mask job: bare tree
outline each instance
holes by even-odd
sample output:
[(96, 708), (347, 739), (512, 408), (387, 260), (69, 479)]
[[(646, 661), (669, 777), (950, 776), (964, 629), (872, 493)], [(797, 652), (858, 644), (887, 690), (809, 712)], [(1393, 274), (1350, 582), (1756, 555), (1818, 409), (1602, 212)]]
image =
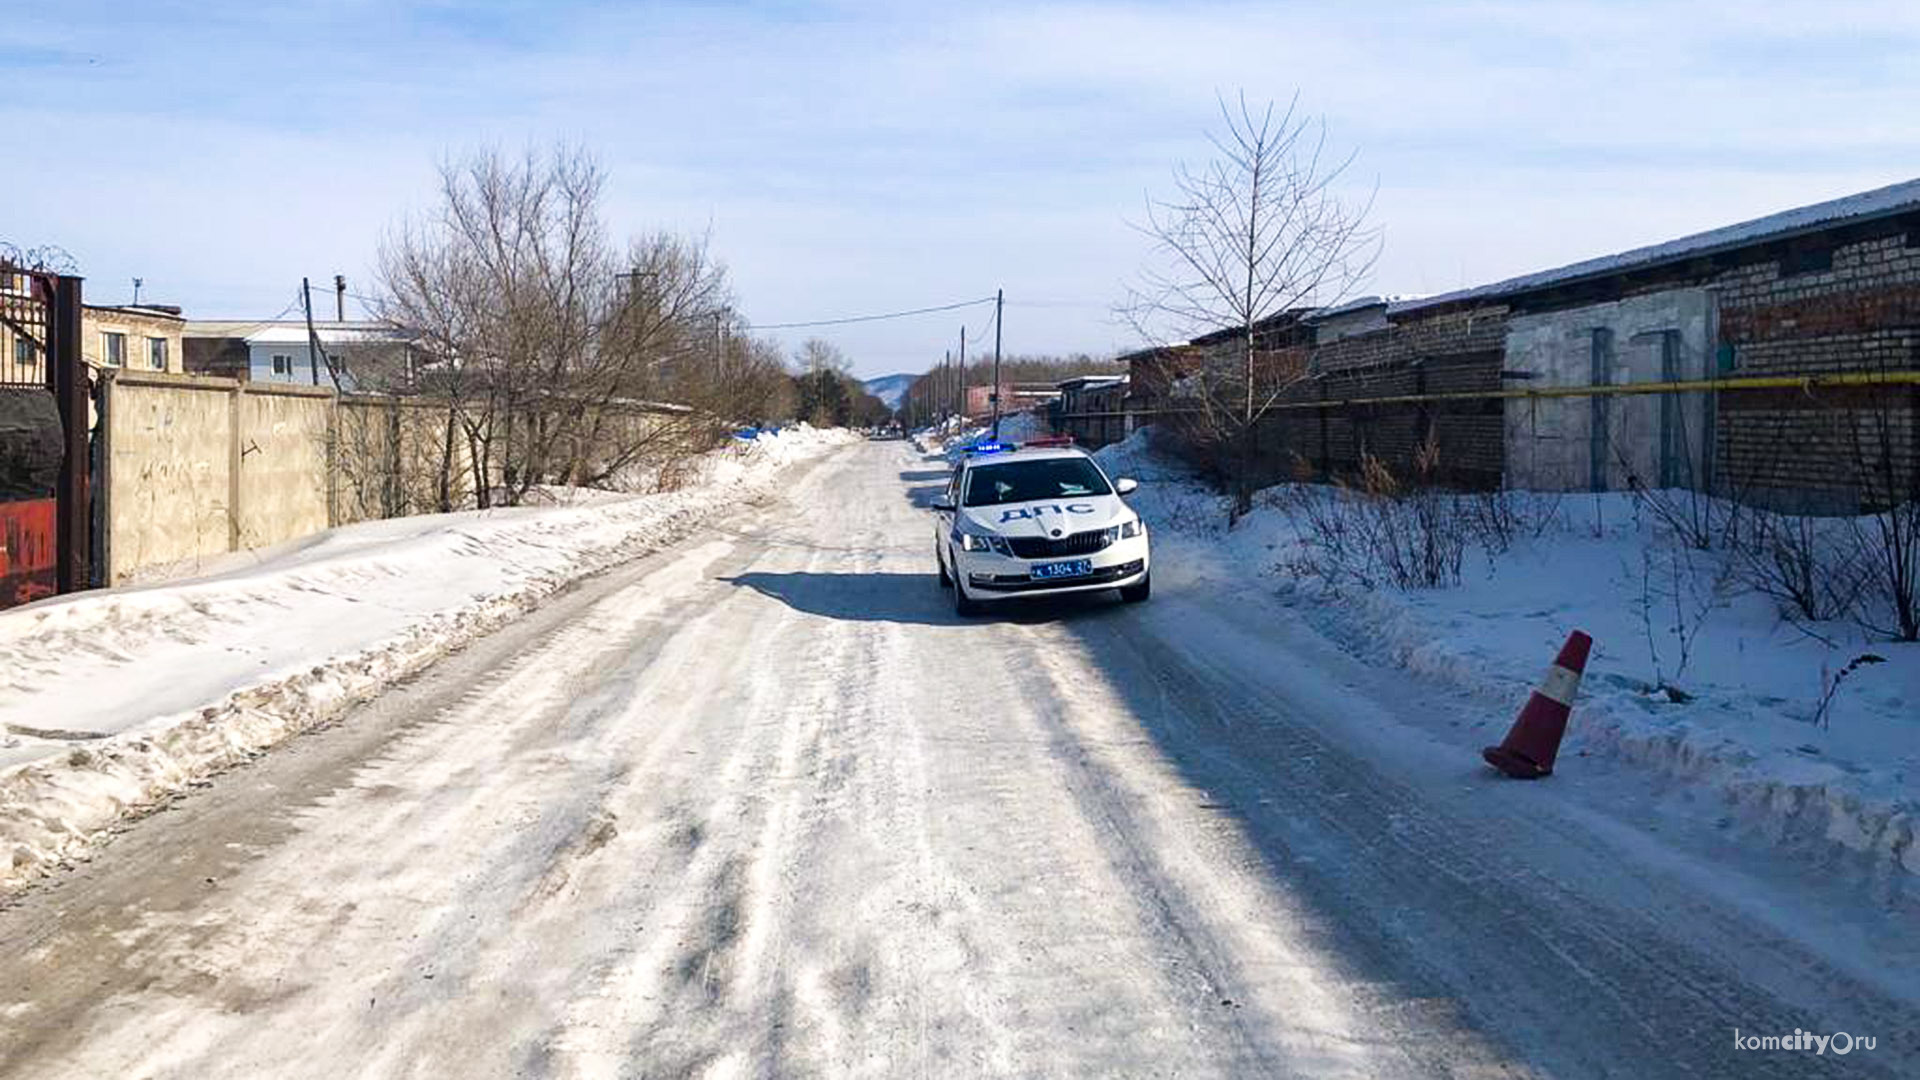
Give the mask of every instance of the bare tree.
[(1372, 199), (1352, 205), (1333, 191), (1354, 160), (1328, 156), (1325, 122), (1300, 115), (1297, 96), (1281, 111), (1272, 104), (1253, 108), (1242, 93), (1235, 102), (1219, 101), (1224, 131), (1209, 136), (1217, 157), (1198, 168), (1181, 165), (1174, 170), (1172, 198), (1148, 200), (1144, 224), (1136, 226), (1153, 241), (1154, 257), (1117, 311), (1149, 344), (1164, 345), (1222, 330), (1234, 332), (1236, 346), (1227, 362), (1205, 364), (1190, 399), (1194, 413), (1187, 427), (1190, 439), (1231, 467), (1235, 517), (1251, 509), (1254, 430), (1264, 413), (1305, 370), (1262, 353), (1257, 342), (1258, 325), (1277, 314), (1341, 302), (1369, 275), (1379, 252), (1379, 233), (1367, 225)]
[[(658, 406), (667, 400), (713, 418), (731, 391), (723, 342), (732, 307), (724, 267), (711, 257), (706, 240), (660, 232), (637, 237), (623, 249), (613, 240), (599, 210), (605, 175), (585, 151), (563, 147), (513, 158), (486, 151), (441, 167), (438, 209), (430, 216), (406, 224), (382, 246), (380, 315), (412, 331), (433, 364), (421, 387), (447, 400), (445, 464), (468, 460), (483, 506), (494, 497), (517, 503), (537, 483), (600, 484), (650, 453), (684, 450), (698, 425)], [(453, 441), (466, 439), (469, 453), (453, 454)]]

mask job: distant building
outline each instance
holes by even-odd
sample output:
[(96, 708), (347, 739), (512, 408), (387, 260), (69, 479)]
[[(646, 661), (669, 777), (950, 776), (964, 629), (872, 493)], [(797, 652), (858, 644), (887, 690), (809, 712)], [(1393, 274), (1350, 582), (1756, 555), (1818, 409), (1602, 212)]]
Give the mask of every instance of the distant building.
[(1136, 416), (1127, 412), (1125, 403), (1129, 388), (1129, 375), (1091, 375), (1072, 378), (1058, 384), (1057, 424), (1064, 434), (1071, 435), (1077, 443), (1094, 448), (1123, 439), (1134, 430)]
[(85, 304), (82, 315), (82, 356), (88, 364), (97, 368), (121, 368), (146, 372), (184, 373), (183, 333), (186, 322), (179, 307), (158, 305), (97, 306)]
[(332, 386), (337, 373), (341, 388), (374, 391), (410, 388), (416, 383), (423, 359), (413, 334), (385, 323), (369, 321), (316, 321), (313, 328), (314, 348), (305, 320), (225, 321), (194, 320), (186, 325), (186, 371), (247, 381)]
[[(84, 362), (96, 368), (122, 368), (180, 374), (184, 371), (182, 355), (184, 319), (176, 307), (153, 305), (129, 306), (82, 305), (81, 351)], [(26, 325), (10, 325), (0, 330), (0, 381), (35, 385), (45, 380), (44, 344), (35, 334), (45, 332)], [(0, 291), (25, 296), (25, 276), (15, 274), (0, 281)]]
[[(1143, 349), (1117, 357), (1116, 362), (1126, 366), (1129, 374), (1128, 381), (1127, 408), (1131, 411), (1152, 414), (1171, 406), (1175, 386), (1200, 370), (1204, 360), (1202, 350), (1182, 344)], [(1143, 423), (1154, 422), (1150, 416)]]
[[(1003, 415), (1031, 410), (1054, 401), (1059, 393), (1055, 385), (1042, 383), (1016, 383), (1006, 382), (1001, 384), (1000, 410)], [(969, 417), (982, 418), (990, 416), (994, 408), (992, 385), (975, 385), (966, 388), (965, 412)]]

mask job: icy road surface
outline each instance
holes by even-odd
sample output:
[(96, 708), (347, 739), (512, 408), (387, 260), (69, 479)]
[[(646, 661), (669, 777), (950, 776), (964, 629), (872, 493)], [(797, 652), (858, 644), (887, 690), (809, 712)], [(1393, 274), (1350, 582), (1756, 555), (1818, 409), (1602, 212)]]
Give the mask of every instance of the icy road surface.
[[(1336, 654), (1264, 600), (1163, 580), (1147, 606), (1077, 600), (962, 623), (933, 581), (926, 501), (942, 474), (900, 442), (854, 446), (798, 473), (785, 498), (743, 508), (728, 528), (585, 582), (340, 724), (293, 742), (136, 825), (92, 861), (0, 912), (0, 1075), (11, 1077), (976, 1076), (1916, 1076), (1913, 933), (1850, 885), (1824, 894), (1745, 849), (1711, 842), (1584, 790), (1576, 767), (1547, 784), (1515, 785), (1402, 727), (1395, 712), (1453, 705)], [(1849, 1033), (1878, 1043), (1848, 1055), (1734, 1049), (1742, 1034)]]

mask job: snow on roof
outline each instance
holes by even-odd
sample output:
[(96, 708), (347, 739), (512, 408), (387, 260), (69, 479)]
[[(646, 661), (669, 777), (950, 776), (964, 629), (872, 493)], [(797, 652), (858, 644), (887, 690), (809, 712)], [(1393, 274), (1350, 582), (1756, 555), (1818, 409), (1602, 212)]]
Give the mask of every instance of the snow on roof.
[[(308, 332), (305, 320), (190, 320), (184, 332), (189, 337), (233, 337), (259, 344), (305, 344)], [(412, 340), (413, 334), (390, 324), (373, 321), (315, 321), (314, 332), (324, 344), (403, 342)]]
[(1304, 317), (1304, 321), (1317, 322), (1377, 307), (1389, 307), (1393, 305), (1423, 299), (1417, 294), (1385, 294), (1358, 297), (1330, 307), (1319, 309)]
[(1506, 296), (1711, 254), (1862, 221), (1872, 220), (1920, 210), (1920, 178), (1857, 194), (1802, 207), (1644, 247), (1515, 277), (1485, 285), (1389, 304), (1389, 315), (1458, 302)]
[(1331, 307), (1318, 309), (1306, 317), (1306, 321), (1316, 322), (1375, 307), (1384, 307), (1389, 302), (1387, 298), (1371, 295), (1351, 299)]
[(1107, 374), (1105, 375), (1086, 375), (1073, 377), (1056, 384), (1059, 388), (1064, 389), (1070, 387), (1092, 387), (1128, 382), (1131, 376), (1124, 374)]

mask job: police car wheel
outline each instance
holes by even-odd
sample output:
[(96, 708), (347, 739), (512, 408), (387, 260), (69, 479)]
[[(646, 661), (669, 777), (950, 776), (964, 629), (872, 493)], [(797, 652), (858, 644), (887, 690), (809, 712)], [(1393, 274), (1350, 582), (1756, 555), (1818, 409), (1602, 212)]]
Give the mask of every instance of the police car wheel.
[(967, 596), (964, 587), (956, 580), (954, 584), (954, 606), (956, 614), (962, 617), (970, 617), (980, 614), (982, 609), (981, 604)]
[(946, 565), (937, 548), (936, 549), (936, 563), (938, 570), (938, 582), (940, 587), (945, 588), (953, 587), (953, 580), (948, 571)]
[(1150, 572), (1137, 583), (1121, 587), (1118, 591), (1123, 602), (1130, 603), (1138, 603), (1148, 599), (1151, 592), (1151, 581)]

